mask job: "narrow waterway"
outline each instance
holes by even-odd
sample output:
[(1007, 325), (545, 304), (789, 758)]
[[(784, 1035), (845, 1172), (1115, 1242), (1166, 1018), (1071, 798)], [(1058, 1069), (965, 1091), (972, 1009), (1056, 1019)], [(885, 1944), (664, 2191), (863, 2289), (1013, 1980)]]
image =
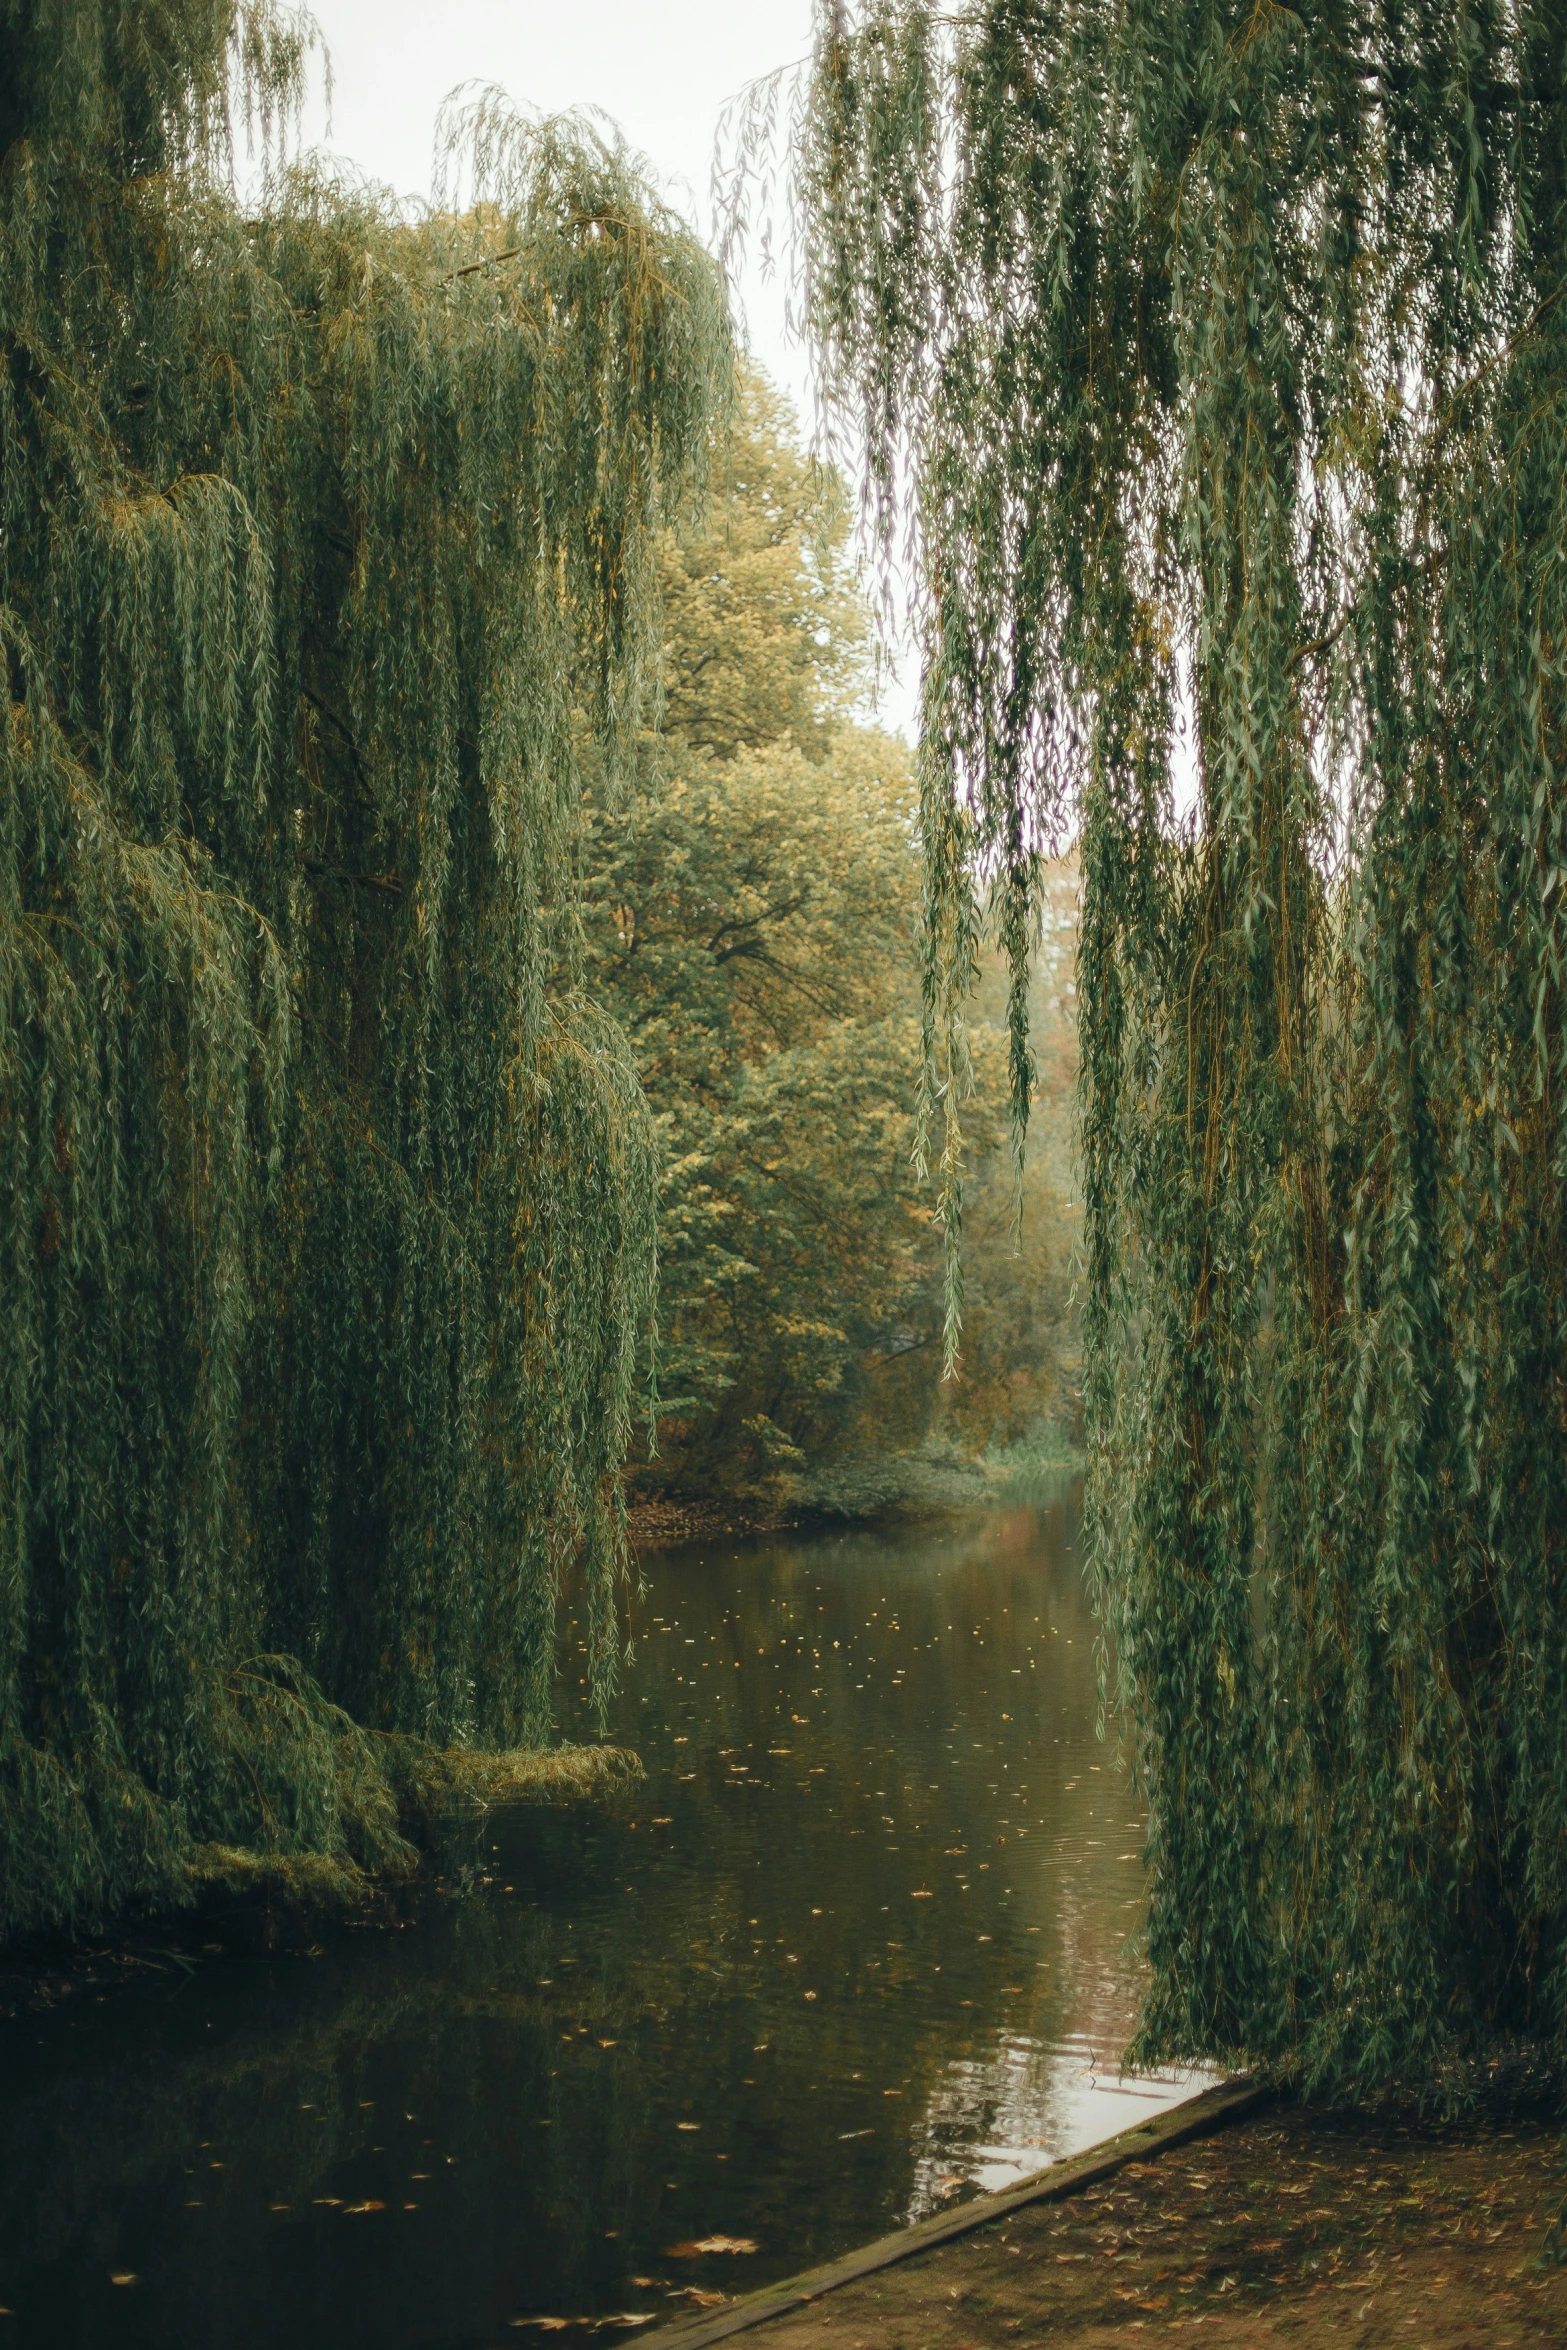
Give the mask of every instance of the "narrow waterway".
[[(1190, 2085), (1117, 2079), (1117, 2056), (1135, 2014), (1141, 1819), (1095, 1726), (1093, 1628), (1081, 1590), (1075, 1498), (984, 1513), (943, 1528), (715, 1545), (656, 1557), (612, 1734), (644, 1755), (646, 1781), (604, 1806), (497, 1814), (447, 1860), (467, 1897), (429, 1893), (397, 1925), (323, 1936), (319, 1950), (247, 1959), (186, 1931), (146, 1955), (143, 1986), (76, 1993), (0, 2029), (0, 2349), (449, 2350), (545, 2338), (548, 2320), (596, 2320), (604, 2338), (782, 2275), (1100, 2138)], [(574, 1666), (562, 1694), (562, 1735), (589, 1734)]]

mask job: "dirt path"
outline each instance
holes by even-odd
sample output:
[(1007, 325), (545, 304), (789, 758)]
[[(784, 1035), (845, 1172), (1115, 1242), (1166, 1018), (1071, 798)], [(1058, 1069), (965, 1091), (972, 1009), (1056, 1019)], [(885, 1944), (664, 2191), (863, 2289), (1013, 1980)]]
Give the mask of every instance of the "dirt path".
[(985, 2350), (1014, 2343), (1046, 2350), (1086, 2350), (1179, 2334), (1232, 2350), (1278, 2344), (1416, 2345), (1425, 2350), (1493, 2350), (1567, 2344), (1567, 2269), (1542, 2266), (1540, 2248), (1563, 2189), (1556, 2132), (1544, 2118), (1443, 2130), (1273, 2105), (1249, 2120), (1126, 2169), (1062, 2202), (1040, 2203), (837, 2290), (733, 2339), (744, 2350)]

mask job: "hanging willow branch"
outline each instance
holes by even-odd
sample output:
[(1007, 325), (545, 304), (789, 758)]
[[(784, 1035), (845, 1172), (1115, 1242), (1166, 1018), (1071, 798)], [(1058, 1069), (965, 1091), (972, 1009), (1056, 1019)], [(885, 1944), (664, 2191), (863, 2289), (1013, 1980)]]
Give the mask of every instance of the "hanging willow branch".
[[(0, 26), (0, 1145), (0, 1936), (179, 1890), (196, 1842), (375, 1859), (397, 1843), (371, 1731), (516, 1746), (548, 1728), (555, 1593), (567, 1562), (583, 1562), (595, 1690), (608, 1690), (624, 1544), (617, 1480), (653, 1284), (655, 1143), (621, 1039), (576, 988), (571, 855), (583, 743), (611, 763), (634, 735), (656, 641), (656, 546), (725, 396), (728, 330), (717, 272), (620, 151), (582, 123), (472, 117), (465, 208), (412, 222), (378, 198), (277, 159), (307, 59), (307, 34), (269, 8), (177, 0), (148, 12), (104, 5), (10, 8)], [(237, 208), (225, 165), (234, 112), (272, 141), (270, 194), (251, 216)]]
[(1567, 22), (1554, 7), (1179, 7), (1098, 0), (870, 1), (818, 10), (818, 48), (788, 110), (771, 90), (751, 110), (752, 145), (789, 118), (803, 293), (834, 412), (862, 449), (869, 516), (886, 552), (911, 512), (923, 643), (928, 1052), (945, 1081), (984, 900), (994, 899), (1016, 978), (1015, 1110), (1028, 1109), (1022, 997), (1038, 846), (1075, 827), (1084, 867), (1080, 963), (1092, 1558), (1150, 1805), (1147, 2054), (1252, 2055), (1339, 2084), (1420, 2078), (1518, 2029), (1560, 2040), (1567, 1978), (1567, 1138), (1563, 1024), (1567, 451)]

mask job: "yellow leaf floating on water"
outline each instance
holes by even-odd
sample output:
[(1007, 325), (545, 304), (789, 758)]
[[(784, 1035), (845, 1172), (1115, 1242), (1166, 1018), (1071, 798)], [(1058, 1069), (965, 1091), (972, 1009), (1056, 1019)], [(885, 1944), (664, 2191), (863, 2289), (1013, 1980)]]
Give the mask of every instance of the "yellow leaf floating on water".
[(345, 2216), (359, 2215), (383, 2211), (386, 2207), (383, 2201), (375, 2199), (366, 2200), (343, 2207)]
[(655, 2313), (620, 2312), (601, 2317), (585, 2316), (570, 2318), (554, 2316), (520, 2317), (508, 2321), (513, 2329), (566, 2330), (573, 2327), (633, 2329), (652, 2323)]
[(715, 2235), (681, 2243), (667, 2248), (666, 2257), (688, 2258), (711, 2254), (754, 2254), (759, 2248), (757, 2240), (719, 2235)]
[(123, 2287), (133, 2285), (140, 2280), (136, 2272), (111, 2272), (110, 2281), (114, 2286)]
[(678, 2131), (689, 2133), (701, 2130), (701, 2125), (693, 2122), (681, 2122), (676, 2125)]

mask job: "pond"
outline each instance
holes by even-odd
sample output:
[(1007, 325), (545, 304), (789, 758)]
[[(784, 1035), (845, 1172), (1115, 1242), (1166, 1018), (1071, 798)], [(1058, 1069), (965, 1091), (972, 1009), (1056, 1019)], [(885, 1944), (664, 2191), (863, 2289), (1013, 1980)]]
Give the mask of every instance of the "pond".
[[(450, 2350), (546, 2338), (545, 2319), (597, 2319), (600, 2340), (795, 2271), (975, 2191), (1008, 2183), (1192, 2090), (1190, 2079), (1117, 2080), (1140, 1983), (1125, 1943), (1138, 1918), (1142, 1823), (1111, 1749), (1097, 1742), (1093, 1628), (1080, 1583), (1075, 1492), (922, 1529), (735, 1541), (656, 1556), (611, 1734), (640, 1750), (647, 1778), (603, 1805), (494, 1814), (444, 1857), (445, 1878), (386, 1922), (271, 1957), (204, 1945), (198, 1927), (141, 1952), (138, 1988), (79, 1986), (55, 2007), (0, 2027), (0, 2345), (136, 2345), (151, 2350)], [(561, 1732), (591, 1735), (569, 1628)]]

